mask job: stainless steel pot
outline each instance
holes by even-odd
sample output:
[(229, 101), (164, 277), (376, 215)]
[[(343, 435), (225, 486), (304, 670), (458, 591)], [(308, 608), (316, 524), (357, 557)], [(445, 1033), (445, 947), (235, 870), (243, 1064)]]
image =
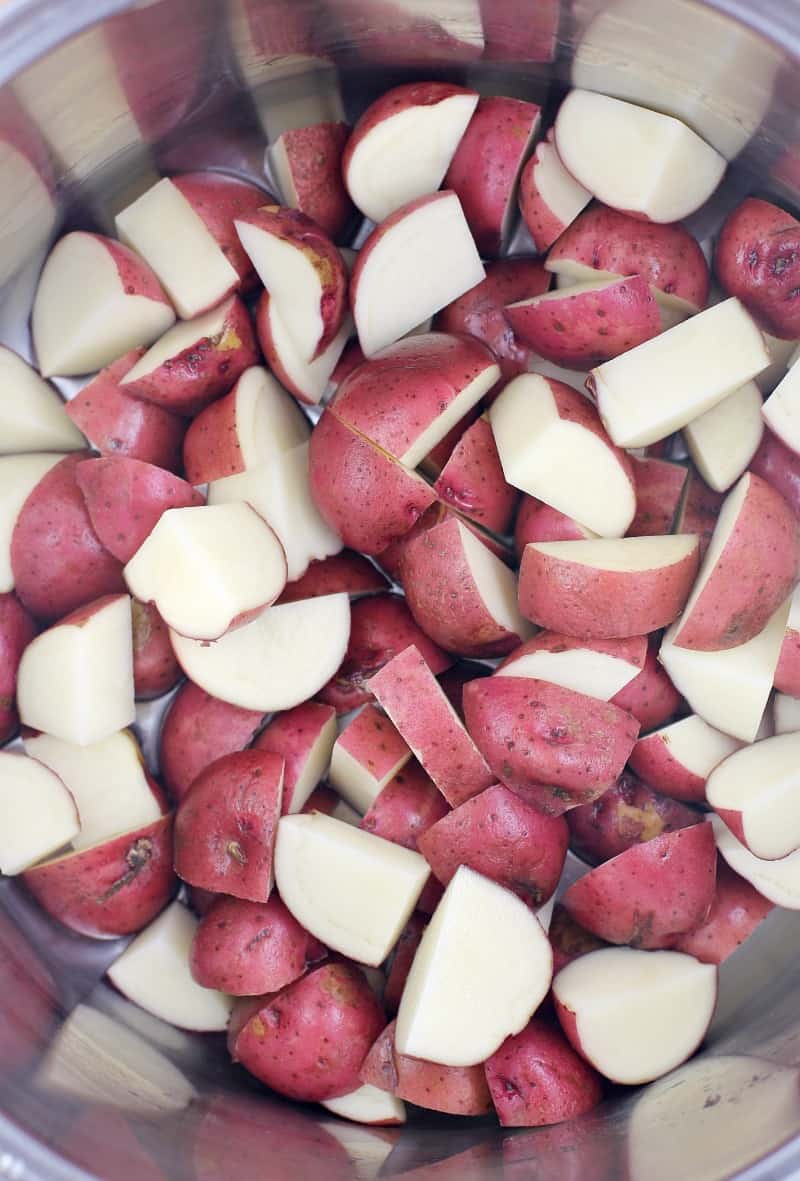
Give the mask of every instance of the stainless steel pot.
[[(610, 0), (139, 0), (7, 0), (0, 13), (0, 339), (30, 355), (27, 320), (31, 294), (46, 246), (64, 224), (110, 229), (114, 213), (161, 173), (204, 165), (264, 178), (264, 148), (286, 128), (357, 113), (371, 95), (406, 77), (436, 74), (467, 79), (480, 89), (534, 98), (550, 105), (570, 81), (676, 113), (734, 161), (722, 190), (692, 224), (702, 239), (744, 191), (770, 192), (791, 206), (800, 204), (800, 8), (799, 0)], [(722, 970), (719, 1012), (702, 1055), (646, 1090), (618, 1089), (596, 1114), (554, 1128), (506, 1133), (487, 1121), (462, 1121), (422, 1115), (403, 1130), (362, 1129), (270, 1098), (228, 1064), (220, 1039), (185, 1035), (142, 1013), (101, 982), (120, 945), (80, 939), (46, 920), (12, 881), (0, 881), (0, 933), (0, 1178), (263, 1181), (384, 1177), (662, 1181), (800, 1176), (800, 912), (776, 912)], [(151, 743), (159, 709), (147, 708), (140, 717), (143, 738)]]

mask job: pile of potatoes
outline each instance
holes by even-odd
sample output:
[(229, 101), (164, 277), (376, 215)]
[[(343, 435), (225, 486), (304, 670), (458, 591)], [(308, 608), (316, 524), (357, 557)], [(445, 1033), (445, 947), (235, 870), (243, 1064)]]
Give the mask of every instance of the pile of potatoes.
[[(148, 1011), (187, 1030), (226, 1031), (231, 1057), (274, 1091), (362, 1123), (402, 1124), (408, 1103), (458, 1116), (495, 1112), (502, 1125), (548, 1125), (591, 1110), (611, 1083), (644, 1084), (681, 1065), (703, 1042), (717, 1002), (717, 971), (775, 906), (800, 907), (800, 224), (787, 210), (752, 196), (730, 210), (713, 247), (713, 265), (683, 222), (718, 190), (726, 160), (677, 119), (590, 91), (570, 91), (544, 134), (538, 105), (431, 80), (393, 88), (325, 148), (325, 185), (301, 184), (318, 136), (283, 136), (274, 163), (284, 205), (259, 185), (210, 171), (163, 178), (116, 217), (117, 238), (76, 230), (55, 243), (41, 274), (31, 316), (32, 364), (0, 347), (0, 742), (0, 863), (53, 918), (85, 938), (131, 937), (107, 971), (112, 985)], [(141, 750), (139, 722), (157, 697), (164, 715), (156, 750)], [(85, 379), (66, 403), (49, 380)]]

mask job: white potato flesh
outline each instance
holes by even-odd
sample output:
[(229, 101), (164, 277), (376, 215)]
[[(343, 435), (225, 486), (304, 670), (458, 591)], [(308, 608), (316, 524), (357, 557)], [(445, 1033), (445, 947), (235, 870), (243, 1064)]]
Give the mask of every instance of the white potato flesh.
[(687, 700), (692, 710), (711, 726), (746, 743), (754, 741), (767, 704), (785, 632), (789, 608), (789, 599), (775, 613), (762, 631), (746, 643), (730, 649), (718, 651), (696, 651), (676, 646), (673, 640), (681, 623), (680, 619), (665, 633), (658, 657), (676, 688)]
[(223, 635), (241, 615), (268, 606), (279, 596), (287, 581), (286, 559), (281, 542), (273, 530), (248, 503), (205, 505), (167, 510), (122, 572), (129, 590), (140, 602), (153, 602), (170, 629), (195, 639), (214, 640)]
[(771, 393), (786, 374), (787, 368), (800, 344), (797, 340), (786, 340), (775, 337), (765, 332), (764, 337), (767, 349), (771, 359), (771, 364), (756, 377), (756, 383), (763, 394), (767, 395)]
[(324, 331), (321, 304), (324, 291), (318, 270), (301, 242), (281, 237), (249, 222), (236, 221), (235, 226), (241, 243), (265, 288), (270, 294), (270, 301), (275, 302), (291, 335), (302, 361), (309, 362), (314, 354)]
[(534, 171), (534, 179), (540, 198), (547, 207), (565, 227), (571, 224), (591, 199), (592, 194), (569, 173), (562, 162), (554, 145), (543, 140), (537, 147)]
[(514, 486), (557, 509), (602, 537), (622, 537), (636, 513), (635, 487), (614, 450), (603, 438), (578, 423), (560, 417), (549, 381), (538, 374), (526, 374), (513, 379), (491, 406), (490, 420), (506, 480)]
[(728, 394), (748, 382), (770, 363), (763, 337), (752, 318), (736, 298), (720, 302), (591, 371), (599, 413), (613, 441), (623, 447), (645, 446), (661, 440), (711, 409)]
[(55, 390), (50, 386), (13, 350), (0, 345), (0, 456), (18, 453), (51, 451), (66, 452), (81, 449), (87, 445), (84, 437), (66, 413), (63, 402)]
[(501, 376), (498, 364), (488, 364), (467, 384), (435, 419), (414, 440), (410, 447), (401, 455), (397, 457), (408, 468), (416, 468), (436, 445), (448, 434), (495, 384)]
[(220, 992), (197, 985), (191, 973), (189, 959), (191, 946), (199, 921), (181, 902), (172, 903), (132, 941), (108, 970), (108, 976), (116, 987), (132, 1001), (155, 1016), (180, 1028), (201, 1032), (220, 1032), (226, 1029), (233, 1003), (232, 998)]
[(22, 754), (0, 751), (0, 810), (4, 818), (0, 833), (0, 873), (11, 876), (19, 873), (66, 846), (78, 836), (80, 821), (75, 801), (62, 780), (46, 766)]
[[(579, 283), (602, 279), (619, 280), (625, 277), (620, 273), (597, 269), (576, 260), (565, 258), (545, 260), (545, 269), (556, 275), (556, 288), (561, 289), (572, 287)], [(666, 292), (651, 284), (650, 289), (659, 306), (663, 331), (701, 310), (697, 306), (671, 292)]]
[(456, 872), (423, 935), (408, 976), (398, 1012), (395, 1042), (398, 1052), (451, 1066), (468, 1066), (485, 1061), (508, 1036), (520, 1032), (549, 991), (552, 975), (552, 952), (547, 936), (533, 912), (514, 894), (463, 865)]
[(332, 752), (337, 735), (336, 715), (331, 715), (321, 727), (310, 748), (305, 762), (295, 784), (287, 811), (291, 814), (299, 813), (314, 790), (324, 777), (330, 765)]
[(246, 471), (211, 482), (208, 487), (208, 506), (245, 501), (274, 529), (283, 546), (286, 558), (288, 581), (294, 581), (304, 574), (312, 560), (320, 560), (339, 553), (343, 547), (341, 539), (322, 518), (311, 495), (308, 477), (308, 443), (272, 456), (269, 462)]
[(411, 106), (382, 120), (361, 137), (349, 160), (344, 179), (352, 200), (364, 215), (376, 223), (381, 222), (407, 202), (438, 190), (477, 104), (478, 94), (456, 94), (432, 104)]
[(667, 535), (617, 538), (606, 538), (532, 543), (536, 550), (547, 556), (610, 572), (630, 572), (635, 573), (667, 568), (684, 560), (697, 547), (697, 537), (693, 534)]
[(123, 730), (93, 745), (81, 747), (46, 734), (36, 735), (23, 739), (27, 754), (52, 770), (63, 781), (76, 802), (80, 816), (80, 833), (72, 839), (74, 849), (84, 849), (122, 833), (133, 831), (157, 821), (162, 812), (148, 782), (142, 756), (132, 731)]
[(163, 301), (128, 293), (113, 256), (103, 241), (89, 234), (72, 233), (59, 240), (46, 261), (34, 299), (31, 326), (38, 367), (43, 377), (80, 375), (94, 372), (135, 348), (149, 344), (163, 334), (175, 320), (174, 310)]
[(279, 822), (275, 850), (275, 881), (282, 900), (300, 924), (329, 947), (360, 963), (375, 966), (382, 963), (398, 939), (429, 877), (429, 867), (421, 855), (319, 812), (308, 814), (282, 817)]
[(800, 363), (795, 362), (763, 405), (763, 416), (769, 428), (795, 453), (800, 453)]
[(739, 841), (720, 817), (712, 814), (710, 821), (713, 826), (718, 851), (732, 869), (751, 884), (763, 896), (777, 905), (789, 909), (800, 910), (800, 849), (780, 859), (768, 860), (758, 858)]
[(458, 525), (464, 554), (480, 598), (492, 619), (509, 632), (518, 635), (524, 640), (533, 634), (535, 627), (520, 614), (517, 603), (517, 586), (515, 574), (470, 530), (460, 521)]
[(370, 1125), (391, 1125), (404, 1124), (406, 1120), (406, 1110), (403, 1101), (393, 1095), (370, 1084), (363, 1084), (355, 1090), (337, 1098), (322, 1101), (321, 1105), (333, 1114), (355, 1122)]
[(188, 677), (211, 695), (243, 708), (265, 712), (289, 709), (309, 699), (335, 674), (345, 656), (350, 630), (350, 602), (346, 592), (270, 607), (254, 620), (227, 633), (220, 639), (211, 643), (190, 639), (170, 630), (170, 637), (177, 659)]
[(129, 596), (121, 595), (113, 598), (81, 624), (56, 624), (36, 637), (24, 651), (18, 670), (17, 705), (23, 724), (74, 744), (86, 746), (99, 742), (135, 721), (132, 643), (131, 605)]
[(116, 229), (121, 240), (139, 253), (150, 264), (182, 319), (190, 319), (218, 303), (238, 282), (237, 272), (190, 203), (168, 178), (161, 180), (116, 216)]
[(455, 193), (444, 193), (402, 217), (389, 227), (379, 227), (374, 233), (381, 236), (372, 244), (353, 291), (353, 313), (361, 346), (367, 358), (399, 339), (425, 319), (437, 312), (483, 280), (485, 272), (458, 198)]
[(527, 653), (511, 661), (496, 672), (496, 676), (528, 677), (549, 682), (603, 701), (609, 701), (641, 672), (641, 668), (623, 659), (588, 648), (575, 648), (554, 652), (545, 650)]
[[(192, 320), (180, 321), (169, 328), (124, 376), (121, 382), (122, 386), (155, 372), (167, 362), (189, 349), (193, 349), (202, 339), (219, 337), (223, 331), (233, 300), (231, 299)], [(233, 344), (223, 337), (219, 347), (223, 349)]]
[(692, 460), (706, 483), (717, 492), (725, 492), (744, 473), (757, 450), (763, 436), (762, 399), (760, 390), (755, 381), (750, 381), (730, 394), (704, 414), (688, 423), (683, 432)]
[(748, 848), (760, 859), (775, 860), (787, 856), (800, 847), (800, 733), (790, 733), (767, 738), (734, 753), (712, 771), (706, 785), (706, 800), (713, 809), (740, 812), (743, 834)]
[(667, 115), (590, 91), (573, 90), (560, 106), (555, 123), (555, 141), (558, 152), (567, 170), (600, 201), (616, 209), (638, 213), (655, 222), (669, 223), (682, 219), (700, 207), (716, 189), (725, 170), (726, 160), (686, 125)]
[(345, 728), (333, 746), (329, 772), (329, 783), (352, 807), (362, 814), (366, 813), (382, 790), (411, 758), (412, 752), (388, 719), (383, 719), (385, 728), (381, 737), (372, 725), (365, 732), (359, 725), (359, 717), (371, 717), (372, 710), (365, 714), (360, 714)]
[(663, 741), (668, 754), (691, 774), (706, 779), (713, 769), (742, 746), (740, 741), (714, 728), (698, 715), (694, 714), (653, 732)]
[(327, 388), (328, 382), (354, 329), (352, 318), (347, 314), (340, 330), (320, 356), (310, 362), (304, 361), (296, 348), (283, 316), (277, 306), (270, 300), (268, 313), (273, 344), (288, 379), (309, 403), (316, 404), (321, 400)]
[(772, 716), (774, 732), (777, 735), (793, 733), (800, 730), (800, 697), (795, 697), (776, 691), (772, 704)]
[(311, 429), (308, 421), (293, 398), (284, 390), (268, 370), (260, 366), (253, 366), (242, 374), (236, 385), (235, 406), (236, 434), (245, 471), (266, 463), (275, 456), (307, 442)]
[(332, 818), (359, 829), (362, 819), (362, 815), (353, 808), (345, 800), (339, 800), (331, 811)]
[(57, 453), (0, 456), (0, 594), (14, 590), (15, 582), (11, 561), (11, 543), (13, 531), (22, 508), (29, 495), (44, 476), (65, 456)]
[(717, 968), (713, 965), (701, 963), (692, 956), (672, 951), (646, 951), (625, 947), (615, 947), (592, 952), (571, 962), (557, 974), (552, 987), (557, 1001), (575, 1015), (577, 1034), (585, 1058), (610, 1080), (630, 1085), (651, 1081), (680, 1065), (695, 1051), (710, 1024), (717, 998)]

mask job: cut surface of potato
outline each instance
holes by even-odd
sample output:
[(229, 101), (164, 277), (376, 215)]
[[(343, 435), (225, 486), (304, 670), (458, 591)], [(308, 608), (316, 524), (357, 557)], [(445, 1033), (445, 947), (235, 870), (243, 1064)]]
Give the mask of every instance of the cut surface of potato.
[(740, 842), (720, 817), (712, 816), (709, 821), (713, 824), (718, 851), (730, 867), (753, 886), (762, 895), (777, 905), (791, 910), (800, 910), (800, 849), (782, 858), (774, 860), (765, 860), (757, 857)]
[(762, 403), (761, 393), (755, 381), (749, 381), (727, 396), (709, 411), (688, 423), (683, 432), (692, 460), (706, 483), (717, 492), (724, 492), (744, 473), (758, 448), (763, 434)]
[(64, 403), (55, 391), (13, 350), (0, 345), (0, 455), (35, 452), (79, 450), (86, 446), (84, 437), (67, 414)]
[(367, 812), (383, 789), (411, 758), (411, 750), (387, 717), (368, 703), (345, 728), (333, 746), (329, 775), (331, 786), (360, 813)]
[(796, 454), (800, 453), (800, 363), (795, 359), (789, 370), (763, 405), (763, 417), (770, 429)]
[(404, 1124), (406, 1120), (406, 1110), (403, 1101), (390, 1093), (370, 1084), (363, 1084), (355, 1090), (337, 1098), (322, 1101), (320, 1105), (336, 1115), (354, 1122), (369, 1125), (391, 1125)]
[(11, 539), (17, 519), (27, 498), (47, 472), (65, 457), (64, 453), (35, 454), (0, 456), (0, 594), (14, 589), (15, 581), (11, 560)]
[(46, 766), (21, 754), (0, 751), (0, 805), (4, 818), (0, 836), (0, 874), (16, 875), (71, 842), (79, 834), (80, 822), (74, 799), (60, 778)]
[(549, 682), (608, 702), (636, 677), (643, 668), (624, 658), (588, 647), (581, 647), (577, 640), (575, 647), (558, 650), (542, 650), (525, 652), (518, 657), (514, 655), (496, 672), (497, 676), (529, 677)]
[(706, 800), (713, 809), (722, 815), (729, 827), (740, 831), (740, 839), (755, 856), (768, 860), (781, 859), (800, 847), (800, 733), (788, 733), (767, 738), (732, 754), (710, 773), (706, 786)]

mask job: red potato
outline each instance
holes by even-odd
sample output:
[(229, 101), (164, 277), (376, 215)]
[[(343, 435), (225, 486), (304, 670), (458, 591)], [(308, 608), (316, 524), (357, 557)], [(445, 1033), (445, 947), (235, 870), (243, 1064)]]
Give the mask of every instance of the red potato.
[(798, 284), (798, 258), (800, 254), (800, 224), (795, 217), (771, 202), (749, 196), (729, 214), (717, 239), (714, 255), (715, 272), (725, 292), (738, 297), (763, 329), (779, 338), (796, 339), (800, 334), (800, 315), (795, 294)]
[[(284, 773), (281, 812), (285, 814), (299, 812), (328, 769), (331, 753), (336, 736), (335, 711), (332, 706), (310, 701), (276, 715), (255, 740), (252, 749), (270, 752), (284, 759)], [(259, 991), (273, 991), (271, 987)]]
[[(405, 550), (416, 538), (429, 531), (433, 526), (451, 518), (454, 514), (450, 508), (437, 499), (426, 511), (419, 516), (413, 527), (383, 550), (379, 556), (380, 565), (395, 582), (401, 582), (402, 557)], [(486, 539), (491, 536), (487, 534), (481, 538), (499, 557), (498, 546)], [(474, 527), (465, 518), (464, 523), (469, 529)]]
[(431, 779), (419, 764), (413, 760), (400, 770), (378, 795), (361, 822), (361, 827), (374, 835), (414, 850), (418, 849), (418, 841), (428, 830), (450, 812), (450, 807)]
[(662, 834), (702, 822), (703, 817), (701, 813), (672, 798), (660, 794), (626, 770), (617, 783), (594, 802), (574, 808), (566, 814), (571, 848), (580, 858), (592, 864), (605, 861), (618, 855), (634, 845), (648, 841)]
[(237, 219), (250, 215), (271, 198), (268, 192), (236, 177), (210, 171), (185, 173), (171, 178), (171, 184), (187, 201), (238, 276), (237, 290), (247, 294), (257, 285), (257, 278), (250, 259), (240, 243), (234, 224)]
[(236, 996), (260, 996), (268, 992), (277, 992), (303, 975), (309, 966), (325, 957), (326, 949), (295, 920), (277, 895), (273, 894), (267, 902), (255, 902), (223, 896), (217, 898), (203, 917), (192, 942), (190, 961), (192, 975), (198, 984)]
[(551, 129), (546, 140), (540, 141), (521, 172), (518, 197), (520, 211), (538, 253), (545, 253), (574, 220), (591, 199), (591, 194), (570, 175), (559, 158)]
[(63, 458), (40, 480), (26, 500), (18, 517), (11, 539), (11, 561), (17, 595), (25, 607), (38, 619), (52, 621), (102, 596), (125, 591), (121, 564), (101, 543), (94, 531), (77, 480), (77, 466), (86, 459), (86, 452), (77, 452)]
[(543, 681), (512, 677), (492, 677), (471, 683), (463, 690), (467, 729), (497, 778), (526, 801), (554, 817), (580, 804), (593, 801), (616, 782), (633, 748), (639, 728), (634, 718), (617, 707)]
[(456, 192), (461, 200), (470, 227), (481, 254), (488, 257), (496, 257), (501, 251), (508, 237), (516, 201), (519, 176), (539, 125), (541, 110), (537, 104), (511, 98), (491, 96), (481, 99), (448, 169), (444, 182), (446, 187)]
[(792, 730), (772, 736), (767, 726), (767, 737), (733, 752), (713, 769), (707, 779), (705, 790), (706, 802), (736, 838), (754, 857), (763, 861), (777, 861), (788, 858), (800, 848), (800, 828), (795, 807), (797, 791), (797, 763), (800, 750), (800, 733)]
[(578, 279), (592, 278), (591, 271), (613, 276), (639, 275), (671, 303), (682, 306), (686, 314), (703, 309), (708, 300), (710, 282), (709, 269), (700, 246), (681, 224), (659, 224), (595, 203), (572, 222), (551, 249), (545, 264), (548, 271)]
[(99, 844), (42, 863), (25, 872), (23, 879), (26, 887), (46, 912), (77, 933), (99, 938), (116, 938), (142, 930), (170, 901), (178, 885), (172, 866), (173, 818), (170, 814), (140, 829), (114, 837)]
[[(636, 514), (628, 529), (628, 536), (643, 536), (661, 535), (671, 533), (688, 478), (688, 468), (661, 458), (649, 457), (640, 459), (633, 457), (633, 471), (636, 496)], [(694, 530), (686, 528), (676, 531), (693, 532)]]
[(0, 984), (7, 1007), (7, 1014), (0, 1028), (0, 1059), (4, 1078), (28, 1068), (44, 1047), (51, 1034), (56, 1012), (57, 991), (55, 981), (31, 947), (28, 939), (10, 919), (4, 915), (0, 920)]
[(346, 317), (341, 329), (324, 353), (313, 362), (304, 361), (295, 345), (287, 324), (266, 289), (259, 299), (256, 309), (256, 329), (258, 341), (268, 366), (281, 385), (301, 403), (315, 405), (319, 403), (328, 391), (329, 383), (353, 330), (351, 318)]
[(725, 499), (708, 551), (674, 637), (676, 646), (699, 651), (727, 650), (745, 643), (763, 630), (768, 620), (794, 588), (800, 575), (800, 525), (786, 502), (767, 482), (747, 472)]
[(445, 695), (462, 722), (464, 721), (463, 702), (463, 691), (466, 684), (473, 680), (491, 675), (492, 669), (486, 665), (470, 661), (460, 661), (437, 678)]
[(514, 330), (540, 356), (566, 368), (588, 370), (658, 335), (662, 329), (658, 306), (647, 282), (641, 275), (627, 278), (607, 280), (591, 280), (508, 305), (505, 312)]
[(502, 1127), (539, 1127), (574, 1118), (591, 1110), (602, 1101), (603, 1087), (599, 1075), (574, 1050), (558, 1028), (539, 1018), (534, 1018), (522, 1032), (508, 1039), (486, 1062), (484, 1068), (493, 1103)]
[(213, 892), (204, 890), (199, 887), (187, 886), (187, 899), (190, 907), (197, 916), (202, 918), (220, 896)]
[(144, 354), (145, 349), (138, 349), (126, 354), (98, 373), (65, 407), (67, 414), (102, 456), (126, 456), (175, 472), (180, 470), (183, 439), (186, 431), (186, 421), (160, 407), (133, 397), (122, 389), (121, 380)]
[(654, 788), (676, 799), (694, 803), (705, 803), (705, 783), (713, 768), (741, 745), (739, 741), (711, 727), (697, 715), (691, 715), (644, 736), (638, 740), (629, 760), (632, 769)]
[(414, 620), (404, 599), (397, 594), (379, 594), (353, 604), (351, 608), (351, 628), (346, 657), (336, 675), (317, 695), (319, 699), (335, 707), (338, 713), (345, 713), (372, 700), (372, 692), (368, 685), (369, 679), (387, 663), (412, 644), (416, 646), (434, 674), (442, 673), (452, 664), (453, 658), (427, 637)]
[(683, 496), (678, 508), (673, 527), (673, 532), (696, 534), (699, 539), (699, 555), (701, 562), (710, 544), (724, 499), (724, 495), (716, 492), (708, 487), (694, 469), (690, 466)]
[(658, 645), (652, 641), (648, 644), (643, 670), (611, 699), (614, 704), (632, 714), (640, 723), (642, 730), (646, 731), (665, 724), (682, 706), (683, 698), (671, 681), (668, 674), (658, 660)]
[(85, 460), (76, 467), (75, 479), (83, 495), (92, 526), (102, 544), (120, 562), (127, 563), (147, 538), (166, 509), (204, 505), (204, 497), (187, 482), (165, 470), (135, 459), (120, 456)]
[(518, 491), (506, 482), (491, 427), (487, 419), (482, 416), (464, 432), (441, 471), (434, 488), (442, 501), (494, 532), (504, 535), (510, 526), (519, 497)]
[(250, 744), (264, 721), (263, 712), (244, 709), (215, 698), (190, 681), (186, 681), (175, 697), (164, 719), (159, 742), (159, 762), (165, 785), (177, 801), (182, 800), (197, 776), (212, 763), (224, 755), (242, 750)]
[(435, 501), (435, 493), (419, 476), (397, 463), (326, 410), (312, 433), (309, 451), (309, 479), (312, 496), (322, 516), (348, 547), (370, 555), (379, 555), (393, 541), (407, 532), (421, 515)]
[(536, 623), (555, 631), (587, 638), (611, 638), (646, 634), (669, 624), (681, 611), (690, 593), (698, 567), (698, 537), (683, 534), (675, 536), (592, 540), (527, 544), (523, 555), (519, 579), (519, 600), (521, 612)]
[(641, 844), (635, 844), (578, 879), (564, 894), (564, 905), (577, 922), (607, 942), (648, 949), (672, 946), (677, 936), (694, 929), (705, 920), (713, 901), (716, 877), (716, 849), (712, 825), (701, 823), (657, 836)]
[(483, 1115), (491, 1109), (491, 1099), (481, 1065), (462, 1067), (447, 1066), (399, 1053), (394, 1045), (395, 1021), (386, 1027), (370, 1050), (362, 1066), (360, 1074), (361, 1081), (377, 1087), (420, 1107), (453, 1115), (470, 1116)]
[(534, 258), (514, 258), (496, 260), (487, 265), (485, 279), (443, 309), (437, 318), (437, 327), (444, 332), (470, 334), (492, 349), (500, 366), (502, 376), (506, 381), (527, 370), (531, 359), (531, 349), (514, 332), (505, 311), (508, 304), (541, 294), (548, 289), (550, 280), (541, 263)]
[(182, 677), (182, 672), (175, 656), (169, 636), (169, 629), (153, 604), (145, 604), (133, 599), (131, 606), (133, 637), (133, 671), (135, 696), (137, 700), (148, 700), (159, 697), (174, 688)]
[(342, 179), (341, 170), (342, 155), (350, 133), (350, 127), (342, 122), (321, 122), (310, 126), (286, 130), (270, 148), (270, 158), (285, 204), (299, 210), (312, 219), (334, 240), (342, 234), (353, 214), (353, 207)]
[(383, 1000), (385, 1008), (390, 1015), (395, 1015), (398, 1009), (409, 971), (427, 923), (427, 916), (415, 911), (410, 917), (399, 938), (393, 951), (385, 985)]
[(791, 696), (800, 696), (800, 591), (796, 590), (793, 595), (787, 625), (773, 682), (776, 689), (781, 693)]
[(148, 401), (176, 414), (191, 416), (232, 387), (241, 374), (258, 361), (258, 351), (249, 314), (241, 300), (235, 296), (194, 320), (179, 322), (155, 343), (121, 380), (122, 391)]
[(681, 936), (675, 944), (675, 950), (692, 955), (702, 963), (719, 964), (725, 962), (746, 940), (774, 907), (773, 903), (760, 894), (751, 884), (731, 869), (720, 856), (717, 865), (716, 891), (706, 919), (693, 930)]
[(180, 802), (175, 819), (175, 870), (183, 880), (209, 890), (256, 902), (266, 902), (272, 889), (273, 873), (273, 852), (278, 821), (280, 817), (283, 780), (283, 759), (269, 752), (251, 750), (231, 753), (215, 761), (195, 779), (188, 794)]
[[(371, 1047), (385, 1025), (385, 1015), (360, 968), (344, 963), (329, 963), (315, 969), (280, 992), (262, 998), (256, 1011), (238, 1031), (237, 1010), (232, 1014), (229, 1047), (232, 1057), (263, 1083), (289, 1098), (302, 1101), (319, 1101), (346, 1094), (358, 1086), (361, 1067)], [(244, 1012), (252, 1011), (253, 1001), (246, 1001)]]
[(298, 579), (288, 582), (277, 602), (286, 603), (343, 592), (347, 592), (354, 599), (377, 594), (389, 588), (389, 581), (383, 573), (364, 556), (353, 551), (345, 551), (324, 559), (312, 561), (305, 574)]
[(555, 975), (565, 966), (581, 956), (608, 946), (605, 942), (581, 926), (570, 914), (560, 901), (554, 905), (548, 934), (553, 950)]
[(357, 339), (351, 339), (342, 352), (338, 361), (329, 378), (328, 387), (335, 392), (338, 388), (351, 373), (367, 360)]
[(761, 443), (750, 464), (750, 471), (762, 478), (780, 493), (795, 513), (800, 516), (800, 457), (789, 449), (770, 429), (765, 429)]
[(587, 540), (597, 535), (557, 509), (524, 493), (517, 516), (514, 537), (517, 555), (521, 559), (526, 545), (531, 542), (579, 540)]
[(446, 886), (463, 863), (517, 894), (523, 901), (535, 908), (544, 904), (554, 892), (562, 872), (567, 851), (568, 829), (563, 817), (544, 815), (506, 787), (494, 785), (460, 805), (426, 831), (419, 841), (419, 848), (439, 881)]
[(37, 633), (35, 622), (13, 593), (0, 594), (0, 746), (15, 733), (19, 720), (15, 703), (17, 672), (24, 650)]
[(637, 679), (644, 665), (647, 652), (647, 638), (642, 636), (623, 639), (586, 641), (552, 632), (542, 631), (535, 635), (503, 661), (496, 671), (496, 675), (535, 678), (606, 701), (615, 701)]

